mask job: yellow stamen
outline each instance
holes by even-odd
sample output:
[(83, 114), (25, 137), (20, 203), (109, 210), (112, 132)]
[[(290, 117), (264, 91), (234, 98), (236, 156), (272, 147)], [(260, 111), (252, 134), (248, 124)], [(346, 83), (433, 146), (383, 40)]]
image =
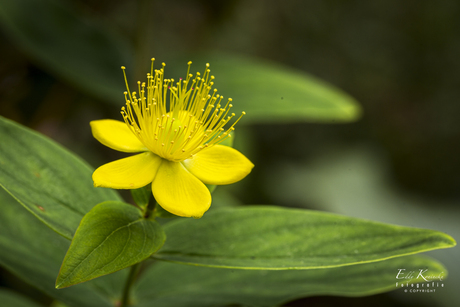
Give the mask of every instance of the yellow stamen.
[(241, 118), (245, 112), (227, 129), (223, 128), (236, 114), (227, 115), (232, 107), (231, 97), (223, 108), (221, 104), (223, 97), (218, 94), (216, 89), (212, 90), (214, 76), (210, 75), (209, 63), (203, 74), (197, 73), (195, 77), (189, 72), (192, 62), (188, 62), (186, 79), (175, 82), (174, 79), (164, 79), (165, 63), (160, 70), (153, 70), (154, 58), (146, 82), (138, 82), (138, 93), (130, 92), (124, 67), (122, 67), (127, 89), (125, 93), (126, 106), (122, 108), (121, 113), (126, 124), (138, 139), (152, 152), (165, 159), (176, 162), (182, 161), (191, 157), (202, 150), (217, 144), (230, 137), (235, 125)]

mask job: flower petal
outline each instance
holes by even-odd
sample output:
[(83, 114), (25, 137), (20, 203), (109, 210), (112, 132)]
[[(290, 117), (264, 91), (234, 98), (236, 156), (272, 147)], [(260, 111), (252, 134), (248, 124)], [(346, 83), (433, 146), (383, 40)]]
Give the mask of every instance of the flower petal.
[(101, 143), (106, 146), (119, 151), (126, 152), (140, 152), (148, 150), (144, 144), (137, 138), (124, 122), (113, 120), (108, 119), (106, 120), (99, 120), (91, 121), (90, 124), (92, 131), (93, 136)]
[(95, 170), (92, 176), (94, 182), (94, 186), (99, 187), (104, 187), (118, 189), (134, 189), (142, 187), (152, 182), (156, 175), (159, 167), (162, 162), (162, 159), (156, 155), (150, 152), (146, 152), (140, 154), (114, 161), (103, 165)]
[(189, 159), (182, 161), (182, 164), (194, 175), (203, 182), (207, 184), (220, 185), (234, 183), (242, 179), (249, 174), (254, 166), (254, 164), (238, 151), (230, 147), (221, 145), (216, 145), (206, 149), (202, 150)]
[(199, 218), (209, 209), (211, 202), (211, 195), (209, 191), (203, 183), (189, 172), (181, 163), (164, 160), (159, 169), (156, 177), (152, 184), (152, 191), (155, 198), (159, 205), (164, 209), (178, 216), (191, 217)]

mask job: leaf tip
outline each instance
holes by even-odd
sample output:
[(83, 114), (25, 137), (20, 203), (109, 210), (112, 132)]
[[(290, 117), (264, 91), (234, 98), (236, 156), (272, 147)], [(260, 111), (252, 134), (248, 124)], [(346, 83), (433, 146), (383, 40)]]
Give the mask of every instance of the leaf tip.
[(61, 289), (65, 288), (81, 283), (81, 281), (77, 280), (74, 279), (76, 278), (69, 278), (71, 279), (61, 277), (61, 274), (59, 274), (56, 281), (55, 286), (56, 289)]
[(456, 240), (451, 236), (443, 232), (437, 231), (436, 232), (436, 237), (437, 237), (444, 248), (450, 248), (456, 246), (457, 244)]
[(457, 245), (457, 244), (456, 240), (452, 237), (446, 234), (447, 238), (449, 239), (450, 247), (453, 247)]
[[(64, 276), (63, 273), (63, 269), (64, 263), (63, 263), (57, 277), (55, 284), (55, 289), (61, 289), (66, 288), (73, 285), (77, 284), (79, 282), (73, 282), (72, 278), (69, 280), (68, 276), (64, 273)], [(64, 261), (65, 263), (65, 258)]]
[(61, 279), (60, 276), (61, 275), (59, 275), (56, 281), (55, 286), (56, 289), (62, 289), (69, 286), (69, 285), (64, 284)]

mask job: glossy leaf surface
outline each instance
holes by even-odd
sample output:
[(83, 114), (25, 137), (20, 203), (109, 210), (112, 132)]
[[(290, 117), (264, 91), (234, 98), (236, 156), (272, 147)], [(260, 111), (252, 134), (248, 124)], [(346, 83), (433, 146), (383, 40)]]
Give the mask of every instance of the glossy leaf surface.
[(70, 307), (113, 307), (115, 301), (119, 299), (122, 288), (127, 275), (125, 270), (82, 284), (66, 289), (55, 289), (55, 282), (60, 266), (69, 247), (70, 241), (52, 230), (31, 214), (4, 191), (0, 189), (0, 204), (2, 212), (0, 218), (0, 264), (9, 271), (19, 277), (26, 282), (54, 298), (65, 303)]
[(82, 217), (98, 203), (109, 200), (120, 200), (118, 193), (113, 190), (94, 187), (91, 177), (93, 170), (83, 161), (53, 141), (42, 135), (4, 118), (0, 117), (0, 137), (2, 144), (0, 148), (0, 186), (4, 189), (29, 211), (48, 226), (65, 237), (70, 239), (78, 226)]
[(125, 203), (112, 201), (99, 204), (92, 209), (82, 220), (76, 232), (69, 249), (64, 259), (56, 284), (56, 288), (63, 288), (83, 282), (118, 271), (142, 261), (150, 256), (162, 246), (166, 238), (162, 228), (156, 221), (143, 218), (140, 210), (133, 206)]
[(333, 86), (306, 73), (285, 67), (281, 65), (249, 57), (232, 55), (221, 53), (208, 53), (190, 56), (186, 59), (166, 62), (166, 77), (170, 74), (175, 78), (181, 77), (186, 71), (186, 64), (189, 59), (193, 61), (191, 72), (203, 71), (206, 63), (210, 63), (210, 70), (215, 77), (215, 87), (222, 96), (233, 98), (233, 106), (232, 111), (239, 115), (243, 110), (247, 113), (238, 125), (249, 123), (313, 122), (346, 122), (356, 120), (361, 114), (361, 109), (357, 102), (347, 94)]
[(200, 220), (180, 219), (167, 224), (165, 228), (168, 239), (165, 245), (154, 257), (159, 259), (194, 265), (247, 269), (310, 269), (335, 267), (383, 260), (430, 250), (453, 247), (456, 243), (451, 237), (438, 231), (397, 226), (342, 216), (323, 212), (268, 206), (254, 206), (215, 210), (206, 214)]
[[(168, 263), (158, 263), (145, 273), (137, 286), (135, 294), (136, 306), (143, 307), (153, 307), (157, 306), (176, 307), (247, 306), (280, 306), (284, 303), (302, 297), (324, 295), (353, 296), (364, 296), (393, 290), (404, 291), (396, 287), (396, 277), (399, 268), (405, 268), (409, 271), (418, 272), (420, 268), (428, 269), (429, 275), (437, 275), (446, 276), (446, 269), (436, 261), (427, 257), (419, 256), (408, 256), (380, 262), (326, 269), (308, 270), (291, 270), (273, 271), (237, 270), (187, 266)], [(408, 279), (404, 281), (412, 283), (413, 279)]]

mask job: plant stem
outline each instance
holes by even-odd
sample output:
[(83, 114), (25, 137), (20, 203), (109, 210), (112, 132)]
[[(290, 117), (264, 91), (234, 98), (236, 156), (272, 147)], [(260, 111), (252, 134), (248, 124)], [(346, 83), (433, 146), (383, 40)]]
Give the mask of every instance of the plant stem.
[(152, 216), (153, 212), (155, 209), (157, 203), (154, 197), (150, 197), (149, 202), (146, 208), (145, 209), (144, 214), (144, 218), (147, 219), (151, 216)]
[(136, 265), (131, 266), (130, 270), (123, 292), (123, 294), (120, 307), (125, 307), (129, 306), (130, 291), (133, 284), (138, 274), (140, 267), (140, 263), (134, 264)]

